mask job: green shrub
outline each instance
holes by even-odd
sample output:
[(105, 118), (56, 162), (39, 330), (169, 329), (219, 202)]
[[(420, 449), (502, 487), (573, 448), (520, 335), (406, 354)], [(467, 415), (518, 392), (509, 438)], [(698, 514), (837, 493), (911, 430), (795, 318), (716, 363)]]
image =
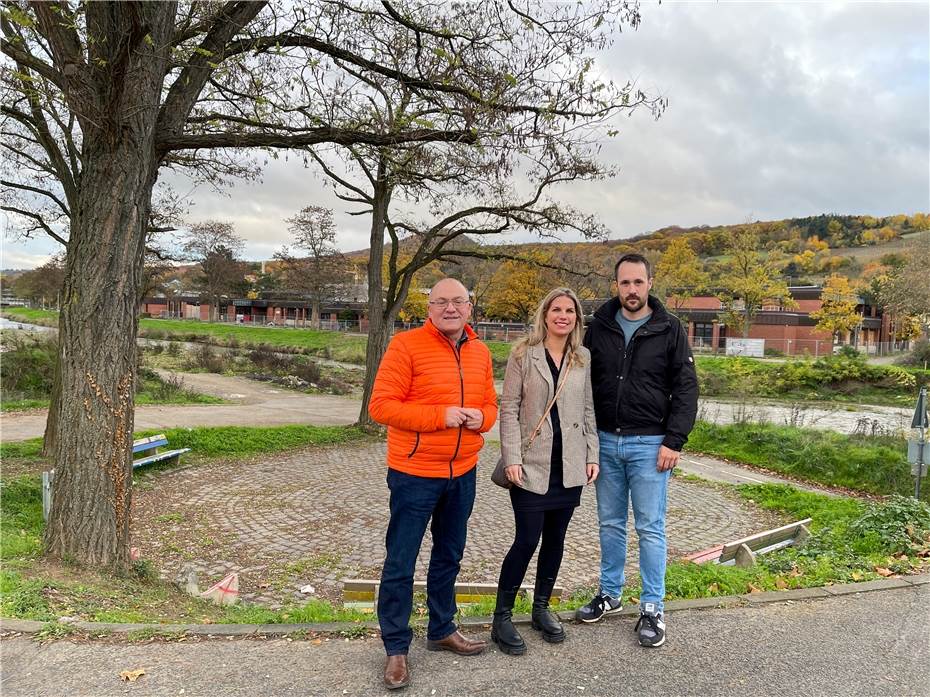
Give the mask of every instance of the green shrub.
[(841, 357), (850, 358), (859, 358), (863, 355), (855, 347), (848, 345), (844, 345), (838, 350), (837, 355)]
[(912, 351), (901, 359), (899, 362), (902, 365), (913, 366), (926, 369), (930, 366), (930, 341), (926, 338), (921, 338), (915, 342)]
[(4, 335), (4, 347), (3, 358), (0, 362), (0, 382), (5, 400), (14, 399), (47, 397), (51, 392), (53, 383), (58, 352), (57, 336), (53, 334), (31, 335), (14, 335), (10, 332)]
[(923, 548), (927, 545), (927, 536), (930, 532), (930, 505), (910, 497), (900, 496), (892, 496), (887, 501), (869, 504), (865, 513), (850, 525), (850, 531), (853, 535), (864, 537), (873, 536), (880, 540), (889, 553), (896, 554), (912, 551), (914, 547)]

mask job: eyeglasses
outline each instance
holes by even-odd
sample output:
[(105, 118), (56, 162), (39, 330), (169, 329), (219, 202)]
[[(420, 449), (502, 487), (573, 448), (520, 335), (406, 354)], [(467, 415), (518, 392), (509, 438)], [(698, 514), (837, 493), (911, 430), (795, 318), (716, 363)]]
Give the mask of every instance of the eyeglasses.
[(453, 299), (440, 299), (427, 301), (429, 305), (438, 308), (444, 308), (451, 304), (457, 309), (469, 304), (469, 300), (461, 298), (455, 298)]

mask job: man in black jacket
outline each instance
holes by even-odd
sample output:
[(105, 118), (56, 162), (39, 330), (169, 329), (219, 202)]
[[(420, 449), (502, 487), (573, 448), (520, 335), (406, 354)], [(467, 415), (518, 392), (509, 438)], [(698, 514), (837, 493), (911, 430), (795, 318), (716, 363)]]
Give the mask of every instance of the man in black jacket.
[(602, 305), (596, 312), (584, 338), (584, 345), (590, 350), (595, 409), (600, 443), (600, 474), (596, 483), (601, 555), (599, 594), (577, 612), (577, 619), (590, 623), (620, 611), (627, 543), (627, 511), (631, 500), (639, 540), (641, 588), (639, 620), (635, 626), (641, 646), (659, 647), (666, 641), (663, 614), (666, 561), (665, 518), (668, 480), (695, 421), (698, 396), (696, 372), (686, 333), (678, 319), (668, 313), (659, 301), (648, 294), (653, 282), (649, 262), (640, 254), (626, 254), (617, 263), (615, 269), (619, 296)]

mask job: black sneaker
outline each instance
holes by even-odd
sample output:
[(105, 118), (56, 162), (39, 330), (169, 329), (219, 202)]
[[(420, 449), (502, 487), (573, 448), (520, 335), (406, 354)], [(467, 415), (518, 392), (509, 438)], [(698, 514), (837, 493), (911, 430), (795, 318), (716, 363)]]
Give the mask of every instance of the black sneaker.
[(621, 600), (605, 595), (598, 594), (589, 603), (576, 610), (576, 619), (583, 622), (590, 623), (597, 622), (605, 616), (615, 614), (620, 612), (622, 608)]
[(665, 624), (662, 612), (655, 612), (655, 604), (647, 603), (642, 607), (639, 619), (634, 627), (638, 634), (638, 640), (640, 645), (646, 647), (654, 648), (662, 646), (665, 641)]

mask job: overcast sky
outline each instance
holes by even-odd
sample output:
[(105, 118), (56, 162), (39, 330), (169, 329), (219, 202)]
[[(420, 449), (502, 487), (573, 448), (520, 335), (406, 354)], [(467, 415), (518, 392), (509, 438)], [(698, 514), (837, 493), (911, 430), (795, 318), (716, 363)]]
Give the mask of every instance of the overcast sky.
[[(613, 238), (627, 237), (670, 225), (724, 224), (831, 213), (884, 215), (930, 211), (930, 5), (926, 3), (817, 3), (813, 2), (643, 3), (641, 28), (617, 36), (614, 46), (597, 59), (601, 73), (621, 83), (633, 78), (646, 91), (667, 96), (670, 106), (658, 121), (645, 111), (618, 119), (621, 136), (604, 143), (603, 158), (621, 168), (618, 178), (562, 190), (563, 199), (581, 209), (599, 214)], [(245, 256), (250, 259), (269, 258), (288, 238), (284, 219), (308, 204), (334, 207), (341, 249), (367, 248), (366, 219), (346, 216), (321, 179), (297, 160), (281, 158), (267, 166), (261, 183), (237, 186), (226, 197), (204, 187), (194, 192), (191, 220), (218, 218), (232, 221), (247, 241)], [(56, 247), (45, 240), (23, 243), (4, 238), (2, 268), (27, 268), (41, 264)]]

